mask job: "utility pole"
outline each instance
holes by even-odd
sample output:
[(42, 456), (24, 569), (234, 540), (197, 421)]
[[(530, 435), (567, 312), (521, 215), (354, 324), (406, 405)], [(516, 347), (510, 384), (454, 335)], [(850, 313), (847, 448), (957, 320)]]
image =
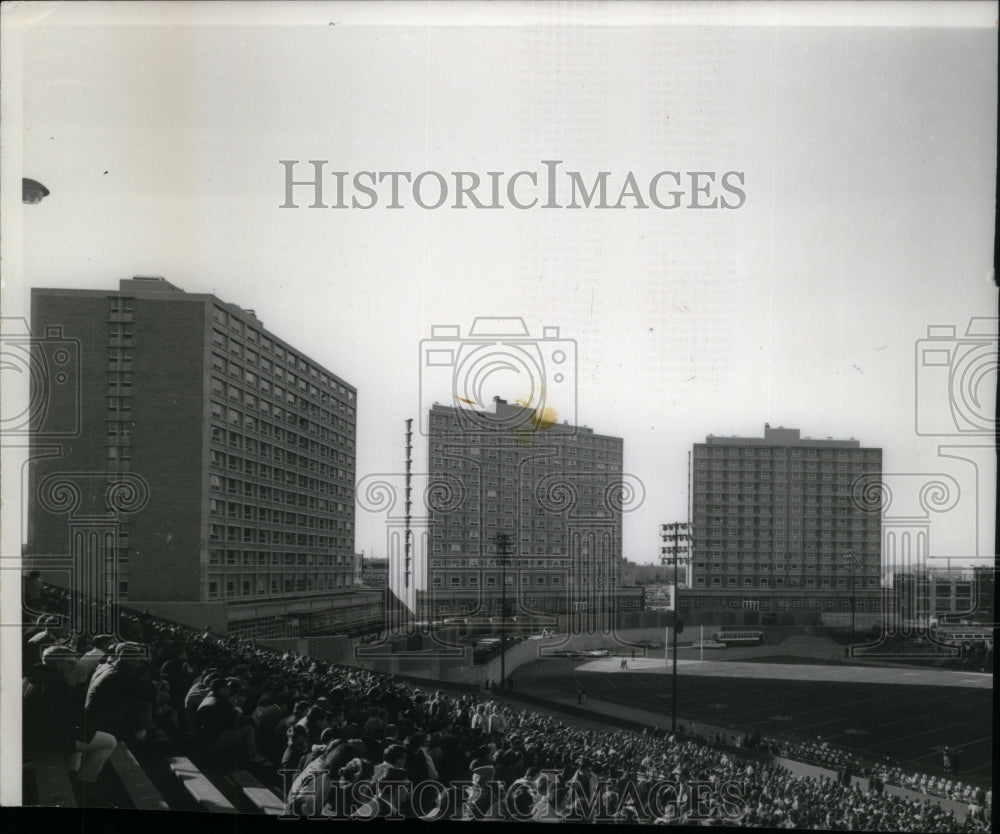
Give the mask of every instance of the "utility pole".
[(506, 644), (507, 628), (506, 571), (509, 561), (508, 556), (509, 552), (510, 538), (508, 534), (499, 531), (495, 537), (495, 541), (497, 553), (497, 561), (501, 568), (501, 673), (500, 686), (501, 692), (505, 691), (506, 685)]
[(672, 732), (676, 732), (677, 720), (677, 638), (679, 622), (679, 604), (678, 571), (681, 562), (686, 563), (690, 547), (690, 525), (686, 523), (661, 524), (660, 534), (664, 544), (661, 548), (661, 562), (665, 565), (673, 564), (674, 572), (672, 635), (673, 673), (672, 678)]
[(847, 550), (842, 556), (842, 561), (850, 566), (851, 596), (851, 621), (850, 642), (853, 643), (855, 639), (856, 585), (856, 572), (860, 564), (860, 560), (856, 554), (851, 550)]

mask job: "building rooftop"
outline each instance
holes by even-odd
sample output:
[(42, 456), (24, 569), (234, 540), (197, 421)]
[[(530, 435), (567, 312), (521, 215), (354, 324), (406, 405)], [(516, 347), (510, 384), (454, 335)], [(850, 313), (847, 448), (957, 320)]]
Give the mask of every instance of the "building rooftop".
[(827, 439), (801, 438), (799, 429), (782, 427), (772, 428), (769, 424), (765, 424), (763, 437), (717, 436), (709, 434), (706, 438), (705, 444), (717, 446), (731, 445), (748, 446), (792, 446), (812, 448), (860, 448), (860, 441), (853, 438), (845, 440)]

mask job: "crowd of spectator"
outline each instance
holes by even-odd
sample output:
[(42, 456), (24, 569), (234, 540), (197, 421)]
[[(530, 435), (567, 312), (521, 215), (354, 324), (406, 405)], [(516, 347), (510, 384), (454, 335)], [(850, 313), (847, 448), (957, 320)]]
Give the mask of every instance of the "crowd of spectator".
[(679, 823), (701, 821), (725, 825), (887, 831), (984, 831), (989, 829), (991, 797), (975, 794), (963, 822), (931, 800), (903, 797), (884, 790), (891, 774), (871, 779), (867, 792), (849, 778), (815, 779), (793, 773), (773, 760), (772, 752), (802, 759), (814, 756), (835, 769), (844, 763), (826, 747), (768, 749), (757, 733), (710, 741), (690, 735), (578, 728), (488, 692), (451, 693), (419, 688), (393, 677), (351, 667), (338, 666), (142, 616), (123, 615), (120, 637), (104, 635), (73, 644), (61, 620), (44, 618), (25, 637), (24, 737), (26, 753), (41, 746), (62, 751), (79, 780), (95, 780), (117, 740), (138, 742), (167, 729), (223, 770), (270, 767), (290, 814), (309, 816), (498, 819), (549, 821), (593, 819), (612, 822)]
[(994, 671), (993, 640), (973, 640), (964, 642), (961, 647), (961, 651), (958, 668), (985, 673)]

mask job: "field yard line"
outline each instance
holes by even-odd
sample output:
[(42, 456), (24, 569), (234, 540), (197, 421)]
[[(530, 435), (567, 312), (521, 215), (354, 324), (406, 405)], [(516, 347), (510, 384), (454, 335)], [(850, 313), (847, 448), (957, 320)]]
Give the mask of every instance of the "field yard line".
[[(929, 733), (938, 733), (951, 727), (964, 726), (960, 724), (950, 724), (939, 727), (934, 727), (920, 732), (905, 736), (896, 736), (891, 738), (892, 743), (897, 743), (902, 741), (920, 737)], [(881, 745), (874, 744), (859, 749), (868, 750)], [(940, 751), (937, 752), (940, 756)]]
[[(795, 732), (800, 728), (814, 728), (849, 719), (850, 715), (845, 712), (857, 703), (861, 707), (865, 703), (864, 699), (856, 699), (846, 704), (842, 700), (831, 705), (818, 708), (801, 709), (797, 712), (791, 711), (785, 713), (792, 717), (792, 721), (788, 722), (788, 732)], [(824, 712), (837, 711), (837, 716), (825, 721), (812, 722), (804, 725), (796, 724), (796, 720), (803, 716), (816, 716)], [(887, 727), (893, 724), (916, 720), (918, 716), (911, 717), (892, 722), (875, 724), (876, 727)], [(946, 699), (951, 696), (939, 696), (932, 699), (928, 703)], [(964, 726), (960, 723), (947, 725), (950, 726)], [(921, 704), (926, 702), (921, 698)]]
[[(769, 715), (774, 710), (791, 716), (793, 721), (801, 716), (814, 715), (829, 711), (843, 711), (845, 706), (843, 701), (832, 703), (828, 706), (800, 708), (798, 702), (794, 701), (790, 702), (786, 693), (785, 695), (772, 696), (765, 700), (757, 699), (754, 707), (727, 714), (731, 716), (750, 716), (756, 713), (765, 713)], [(863, 699), (856, 699), (847, 706), (851, 706), (856, 702), (864, 703)], [(798, 710), (793, 709), (793, 704)]]
[[(993, 734), (958, 745), (948, 745), (951, 750), (959, 750), (965, 747), (975, 744), (979, 744), (983, 742), (992, 740)], [(942, 751), (940, 750), (936, 750), (913, 758), (914, 760), (918, 760), (935, 756), (940, 758)]]

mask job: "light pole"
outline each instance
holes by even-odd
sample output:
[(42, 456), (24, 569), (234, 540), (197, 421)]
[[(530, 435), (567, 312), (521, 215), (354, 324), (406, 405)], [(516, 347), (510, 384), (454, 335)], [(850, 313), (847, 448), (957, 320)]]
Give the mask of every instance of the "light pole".
[(508, 534), (499, 531), (495, 537), (495, 541), (497, 553), (497, 561), (501, 568), (501, 621), (500, 625), (501, 631), (501, 675), (500, 686), (501, 692), (505, 691), (506, 683), (506, 625), (507, 613), (506, 590), (506, 569), (509, 562), (508, 557), (510, 538)]
[(842, 561), (850, 567), (851, 575), (851, 622), (850, 639), (853, 644), (855, 638), (856, 587), (856, 572), (859, 565), (859, 560), (856, 554), (852, 550), (848, 550), (842, 554)]
[(677, 636), (680, 623), (678, 616), (679, 612), (678, 570), (681, 561), (686, 561), (691, 539), (690, 532), (690, 525), (685, 523), (662, 524), (660, 533), (664, 544), (661, 548), (661, 563), (666, 565), (673, 564), (674, 572), (672, 640), (673, 669), (672, 679), (672, 732), (676, 732), (677, 722)]

